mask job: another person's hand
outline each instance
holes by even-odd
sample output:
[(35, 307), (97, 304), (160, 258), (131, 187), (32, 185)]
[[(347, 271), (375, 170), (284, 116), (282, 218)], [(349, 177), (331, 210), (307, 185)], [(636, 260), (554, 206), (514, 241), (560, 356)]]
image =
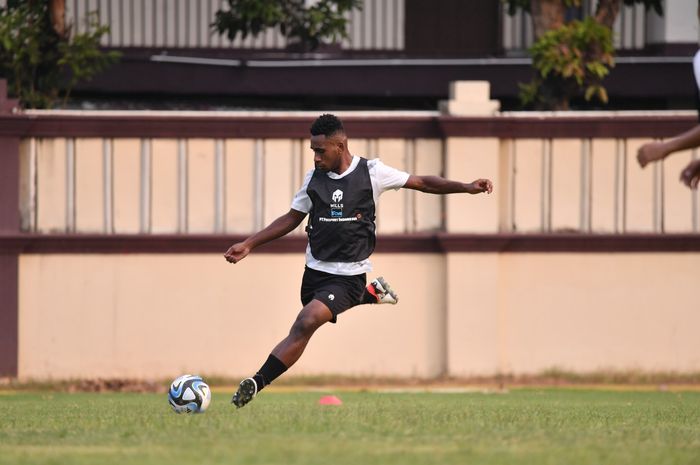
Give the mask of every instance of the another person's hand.
[(637, 159), (641, 167), (644, 168), (648, 164), (655, 161), (662, 160), (666, 155), (664, 148), (663, 142), (656, 141), (647, 143), (640, 147), (637, 154)]
[(700, 181), (700, 159), (691, 162), (681, 171), (680, 180), (687, 186), (692, 189), (697, 189), (698, 185)]
[(230, 263), (236, 263), (243, 259), (250, 253), (250, 248), (246, 246), (244, 242), (240, 242), (235, 244), (230, 247), (224, 255), (225, 259)]
[(493, 184), (491, 180), (485, 179), (477, 179), (471, 183), (468, 192), (471, 194), (476, 194), (480, 193), (485, 192), (489, 194), (493, 192)]

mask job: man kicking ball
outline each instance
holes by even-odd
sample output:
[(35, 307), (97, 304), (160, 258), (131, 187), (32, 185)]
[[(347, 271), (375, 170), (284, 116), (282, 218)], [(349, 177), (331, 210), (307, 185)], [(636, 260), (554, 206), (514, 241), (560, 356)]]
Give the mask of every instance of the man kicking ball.
[(306, 264), (301, 286), (302, 308), (288, 334), (273, 350), (255, 376), (242, 380), (231, 402), (239, 408), (247, 404), (264, 388), (281, 375), (299, 359), (311, 337), (319, 327), (328, 322), (335, 323), (339, 314), (357, 305), (372, 303), (397, 303), (397, 297), (385, 280), (379, 277), (366, 286), (366, 273), (372, 269), (369, 259), (376, 245), (375, 207), (381, 194), (390, 189), (406, 188), (434, 194), (467, 193), (492, 193), (493, 187), (491, 180), (481, 179), (468, 183), (448, 180), (438, 176), (417, 176), (386, 166), (379, 159), (370, 160), (351, 154), (342, 122), (335, 115), (325, 114), (315, 120), (310, 129), (310, 143), (314, 156), (315, 168), (307, 173), (303, 185), (293, 199), (290, 210), (263, 229), (244, 240), (231, 246), (224, 255), (228, 262), (237, 263), (257, 247), (287, 234), (296, 229), (308, 213)]

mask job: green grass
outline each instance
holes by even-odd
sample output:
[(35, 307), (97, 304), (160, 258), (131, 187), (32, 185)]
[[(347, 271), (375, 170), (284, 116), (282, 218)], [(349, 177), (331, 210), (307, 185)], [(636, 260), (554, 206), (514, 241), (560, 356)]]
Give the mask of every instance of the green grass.
[(0, 393), (0, 464), (169, 464), (187, 463), (210, 464), (404, 464), (567, 464), (654, 464), (700, 464), (700, 392), (622, 392), (564, 389), (523, 389), (504, 394), (460, 393), (407, 393), (335, 392), (345, 403), (341, 406), (318, 406), (319, 393), (304, 392), (296, 393), (266, 392), (238, 412), (229, 404), (230, 394), (216, 393), (208, 412), (202, 415), (176, 415), (170, 410), (164, 394), (102, 394)]

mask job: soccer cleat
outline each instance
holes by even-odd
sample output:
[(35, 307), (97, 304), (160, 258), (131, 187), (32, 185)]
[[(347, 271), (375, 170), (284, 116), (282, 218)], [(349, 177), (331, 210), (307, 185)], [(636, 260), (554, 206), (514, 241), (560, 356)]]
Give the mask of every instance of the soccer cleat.
[(398, 296), (391, 288), (388, 282), (382, 277), (378, 277), (367, 285), (367, 291), (377, 299), (377, 304), (396, 304), (398, 301)]
[(253, 378), (247, 378), (242, 380), (235, 394), (234, 394), (231, 402), (238, 408), (242, 407), (248, 403), (257, 395), (258, 389), (256, 382)]

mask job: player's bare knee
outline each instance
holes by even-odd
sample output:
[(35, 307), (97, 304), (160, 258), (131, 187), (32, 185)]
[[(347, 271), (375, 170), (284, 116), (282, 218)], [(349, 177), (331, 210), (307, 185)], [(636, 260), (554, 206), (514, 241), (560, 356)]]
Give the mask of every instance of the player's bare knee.
[(316, 329), (326, 322), (311, 312), (301, 312), (297, 317), (290, 331), (290, 335), (301, 338), (307, 338), (311, 336)]

